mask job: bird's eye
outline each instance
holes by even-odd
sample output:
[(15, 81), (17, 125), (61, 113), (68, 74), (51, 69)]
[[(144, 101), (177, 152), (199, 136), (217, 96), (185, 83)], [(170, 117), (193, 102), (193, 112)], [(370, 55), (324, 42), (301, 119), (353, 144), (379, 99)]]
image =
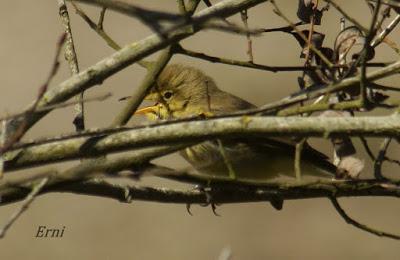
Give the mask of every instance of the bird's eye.
[(174, 94), (170, 91), (165, 91), (167, 92), (164, 92), (163, 96), (166, 100), (170, 99), (173, 95)]

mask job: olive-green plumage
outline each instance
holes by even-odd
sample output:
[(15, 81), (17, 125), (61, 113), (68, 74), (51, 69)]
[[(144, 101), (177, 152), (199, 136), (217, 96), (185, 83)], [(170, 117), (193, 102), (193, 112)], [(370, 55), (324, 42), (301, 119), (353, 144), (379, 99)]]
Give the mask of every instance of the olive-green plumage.
[[(206, 141), (181, 151), (181, 155), (202, 174), (232, 176), (232, 169), (236, 178), (252, 180), (269, 180), (281, 175), (294, 176), (294, 163), (295, 143), (289, 138), (266, 138), (262, 137), (250, 139), (244, 136), (240, 138)], [(255, 108), (253, 104), (218, 88), (212, 79), (196, 68), (179, 64), (173, 64), (166, 67), (160, 75), (156, 84), (146, 98), (157, 103), (152, 108), (143, 110), (148, 117), (152, 119), (158, 118), (163, 119), (188, 117), (202, 115), (208, 116), (226, 114), (240, 110)], [(335, 172), (336, 168), (327, 161), (327, 157), (306, 144), (303, 149), (302, 158), (302, 175), (309, 175), (325, 177), (332, 177)]]

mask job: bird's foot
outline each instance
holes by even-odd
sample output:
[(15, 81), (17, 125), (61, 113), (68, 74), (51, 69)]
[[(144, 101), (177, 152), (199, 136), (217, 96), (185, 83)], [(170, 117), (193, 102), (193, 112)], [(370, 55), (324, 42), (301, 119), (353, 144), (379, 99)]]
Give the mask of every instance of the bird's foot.
[[(215, 216), (220, 216), (216, 211), (217, 206), (219, 206), (219, 204), (213, 202), (212, 192), (212, 188), (209, 186), (206, 187), (201, 185), (196, 185), (193, 189), (201, 192), (204, 193), (206, 200), (206, 202), (201, 204), (200, 205), (200, 206), (205, 207), (211, 206), (212, 211)], [(186, 207), (189, 214), (192, 215), (190, 208), (191, 204), (187, 204)]]

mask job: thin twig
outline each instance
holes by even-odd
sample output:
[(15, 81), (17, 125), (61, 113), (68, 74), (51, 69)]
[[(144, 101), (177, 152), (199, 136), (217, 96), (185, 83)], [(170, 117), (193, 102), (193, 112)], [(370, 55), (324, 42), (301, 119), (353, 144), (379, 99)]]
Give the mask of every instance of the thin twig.
[[(396, 16), (384, 30), (372, 41), (371, 46), (375, 48), (376, 47), (382, 43), (385, 39), (393, 30), (398, 24), (400, 21), (400, 14), (397, 14)], [(400, 52), (399, 48), (396, 46), (391, 46), (393, 47), (399, 52)]]
[(366, 138), (362, 136), (360, 136), (360, 139), (362, 143), (365, 150), (372, 161), (375, 161), (376, 159), (371, 149), (368, 144), (368, 142)]
[[(318, 70), (324, 68), (321, 66), (306, 66), (308, 67), (300, 66), (272, 66), (254, 63), (246, 61), (241, 61), (232, 59), (213, 56), (203, 53), (197, 52), (183, 48), (179, 43), (178, 45), (174, 46), (174, 52), (191, 57), (208, 61), (214, 63), (218, 63), (236, 66), (262, 70), (266, 71), (270, 71), (275, 73), (277, 72), (300, 71), (313, 71)], [(367, 63), (366, 66), (369, 67), (381, 67), (385, 65), (384, 63)], [(334, 65), (333, 68), (345, 68), (349, 67), (345, 64), (341, 65)]]
[[(253, 53), (252, 45), (252, 41), (249, 33), (246, 34), (247, 42), (247, 52), (246, 52), (249, 57), (249, 62), (252, 63), (254, 62)], [(242, 11), (241, 12), (241, 18), (244, 25), (247, 31), (249, 29), (248, 24), (248, 14), (247, 9)]]
[[(59, 9), (59, 13), (65, 32), (67, 36), (65, 47), (65, 58), (69, 65), (71, 75), (75, 75), (79, 73), (79, 67), (73, 39), (71, 28), (69, 15), (67, 7), (64, 0), (58, 0)], [(84, 101), (83, 103), (84, 95), (83, 91), (78, 94), (77, 98), (78, 102), (75, 106), (75, 111), (76, 115), (73, 121), (77, 132), (83, 131), (85, 129), (84, 108)]]
[(380, 150), (374, 162), (374, 174), (375, 178), (379, 179), (383, 179), (385, 178), (382, 174), (381, 168), (382, 170), (382, 164), (385, 159), (387, 150), (389, 147), (392, 138), (388, 137), (386, 138), (385, 138), (381, 145)]
[[(80, 101), (74, 100), (76, 101), (68, 101), (63, 103), (52, 105), (40, 107), (35, 110), (35, 112), (46, 112), (51, 110), (63, 108), (75, 105)], [(86, 103), (97, 101), (103, 101), (107, 99), (112, 96), (111, 92), (103, 94), (97, 95), (90, 97), (85, 98), (82, 100)], [(25, 114), (26, 114), (26, 110), (22, 112), (14, 113), (13, 114), (9, 114), (6, 116), (0, 117), (0, 121), (7, 120), (14, 118), (16, 118)]]
[(100, 13), (99, 19), (97, 25), (98, 28), (102, 30), (103, 30), (103, 27), (105, 15), (107, 8), (105, 7), (103, 7)]
[(368, 82), (366, 79), (366, 66), (368, 51), (370, 50), (371, 42), (375, 36), (377, 31), (379, 27), (376, 25), (380, 8), (381, 7), (381, 3), (379, 0), (377, 4), (375, 7), (373, 15), (370, 26), (368, 32), (367, 36), (366, 34), (364, 45), (362, 50), (360, 64), (361, 62), (360, 83), (360, 98), (363, 105), (364, 106), (368, 105), (367, 104), (367, 86)]
[[(310, 29), (308, 34), (308, 38), (306, 42), (307, 46), (306, 46), (307, 48), (305, 60), (305, 67), (309, 66), (311, 63), (310, 56), (311, 58), (311, 50), (310, 50), (312, 42), (312, 37), (314, 33), (315, 17), (316, 13), (318, 10), (318, 8), (319, 0), (317, 0), (316, 4), (313, 6), (313, 10), (312, 14), (310, 18), (311, 23), (310, 24)], [(303, 74), (303, 78), (304, 76), (306, 74)]]
[[(392, 7), (400, 7), (400, 2), (399, 4), (398, 0), (382, 0), (382, 3), (386, 5), (388, 5)], [(368, 1), (372, 2), (376, 2), (379, 0), (368, 0)]]
[(23, 203), (19, 209), (15, 212), (13, 214), (10, 218), (0, 230), (0, 239), (5, 237), (6, 232), (7, 232), (12, 225), (21, 215), (24, 211), (26, 211), (35, 198), (46, 184), (47, 183), (49, 179), (47, 178), (43, 178), (40, 182), (34, 185), (32, 190), (26, 197)]
[(332, 203), (336, 210), (339, 214), (346, 222), (347, 223), (354, 226), (355, 227), (365, 231), (372, 234), (382, 237), (386, 237), (391, 238), (396, 240), (400, 240), (400, 236), (398, 235), (393, 234), (374, 229), (364, 224), (362, 224), (350, 217), (340, 205), (336, 197), (332, 196), (329, 197)]
[[(264, 29), (263, 32), (267, 33), (272, 32), (285, 32), (287, 33), (293, 31), (293, 27), (289, 25), (290, 26), (285, 26), (273, 28)], [(293, 24), (295, 27), (299, 26), (303, 24), (303, 22), (298, 22)]]

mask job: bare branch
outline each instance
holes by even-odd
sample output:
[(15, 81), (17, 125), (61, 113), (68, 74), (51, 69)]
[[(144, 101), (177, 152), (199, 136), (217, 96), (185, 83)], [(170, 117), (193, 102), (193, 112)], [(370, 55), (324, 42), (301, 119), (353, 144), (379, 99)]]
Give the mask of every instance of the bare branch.
[[(374, 47), (378, 46), (379, 44), (383, 42), (387, 35), (389, 35), (398, 24), (400, 21), (400, 14), (398, 14), (386, 28), (372, 41), (371, 46)], [(400, 50), (396, 49), (399, 51), (400, 51)]]
[[(271, 201), (278, 197), (284, 200), (292, 200), (327, 197), (329, 198), (335, 194), (336, 198), (347, 197), (379, 196), (398, 197), (398, 193), (400, 188), (398, 183), (391, 183), (374, 180), (361, 180), (357, 181), (341, 181), (335, 182), (329, 181), (321, 182), (295, 183), (291, 184), (285, 183), (274, 183), (255, 185), (243, 183), (221, 182), (212, 182), (211, 189), (212, 198), (215, 203), (232, 203), (255, 202)], [(41, 192), (42, 194), (50, 192), (67, 192), (85, 195), (90, 195), (110, 198), (125, 202), (128, 194), (132, 194), (132, 200), (140, 200), (166, 203), (199, 204), (203, 204), (207, 202), (207, 195), (202, 191), (193, 189), (186, 191), (161, 188), (146, 187), (135, 185), (124, 185), (112, 183), (103, 179), (96, 178), (81, 182), (59, 183), (61, 184), (46, 186)], [(3, 204), (13, 203), (23, 198), (27, 193), (26, 189), (19, 189), (15, 188), (3, 193)]]
[(245, 136), (249, 138), (262, 135), (267, 136), (308, 136), (328, 137), (344, 135), (349, 136), (399, 136), (400, 122), (400, 116), (395, 116), (349, 118), (345, 117), (312, 117), (306, 118), (286, 117), (239, 117), (210, 119), (185, 122), (171, 122), (157, 126), (145, 127), (130, 129), (121, 129), (109, 134), (103, 134), (98, 132), (93, 136), (80, 136), (53, 142), (49, 140), (41, 145), (32, 144), (25, 147), (12, 150), (4, 155), (4, 170), (8, 171), (24, 167), (83, 157), (92, 157), (113, 152), (164, 144), (171, 144), (203, 141), (207, 139)]
[(32, 190), (26, 197), (23, 203), (19, 209), (14, 213), (6, 223), (0, 230), (0, 239), (3, 238), (8, 230), (12, 225), (19, 217), (23, 212), (27, 210), (29, 206), (34, 200), (37, 194), (39, 194), (43, 187), (45, 186), (49, 179), (47, 178), (43, 178), (39, 183), (35, 184)]
[[(272, 66), (260, 64), (255, 63), (246, 61), (242, 61), (226, 58), (213, 56), (203, 53), (197, 52), (183, 48), (180, 44), (178, 44), (172, 48), (174, 48), (174, 52), (191, 57), (208, 61), (214, 63), (218, 63), (236, 66), (249, 68), (261, 70), (274, 72), (274, 73), (278, 72), (299, 71), (309, 71), (318, 70), (324, 68), (321, 66), (306, 66), (308, 67), (300, 66)], [(386, 65), (382, 63), (367, 63), (366, 66), (369, 67), (382, 67)], [(347, 65), (334, 65), (333, 68), (343, 68), (348, 67)]]
[(336, 198), (336, 197), (331, 196), (330, 199), (333, 205), (342, 218), (349, 224), (354, 226), (360, 229), (375, 235), (382, 237), (386, 237), (398, 240), (400, 240), (400, 236), (398, 235), (393, 234), (377, 230), (367, 226), (367, 225), (359, 223), (359, 222), (350, 217), (340, 205)]
[[(64, 0), (57, 0), (59, 7), (59, 13), (65, 32), (67, 36), (65, 47), (65, 58), (70, 66), (71, 75), (79, 74), (79, 67), (73, 39), (70, 23), (70, 20), (67, 7)], [(76, 114), (73, 122), (76, 128), (76, 131), (81, 131), (85, 129), (84, 116), (84, 104), (83, 102), (84, 94), (83, 90), (77, 97), (78, 102), (75, 106), (75, 110)]]

